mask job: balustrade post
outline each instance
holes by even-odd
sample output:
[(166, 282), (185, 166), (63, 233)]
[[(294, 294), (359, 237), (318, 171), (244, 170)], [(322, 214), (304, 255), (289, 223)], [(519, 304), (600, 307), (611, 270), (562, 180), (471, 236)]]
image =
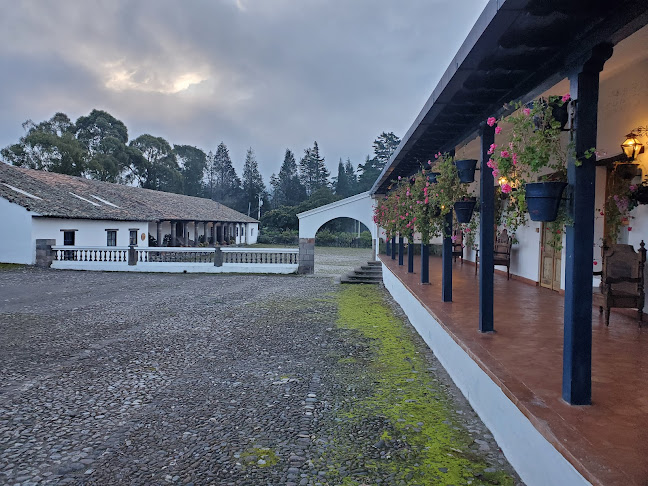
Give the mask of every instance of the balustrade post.
[(43, 268), (49, 268), (51, 265), (54, 258), (54, 253), (51, 247), (56, 245), (56, 239), (36, 239), (36, 266)]
[(129, 266), (133, 266), (137, 265), (137, 258), (136, 249), (134, 245), (130, 245), (129, 247), (128, 254), (128, 264)]
[(223, 253), (220, 247), (215, 247), (214, 262), (214, 266), (219, 267), (223, 266)]

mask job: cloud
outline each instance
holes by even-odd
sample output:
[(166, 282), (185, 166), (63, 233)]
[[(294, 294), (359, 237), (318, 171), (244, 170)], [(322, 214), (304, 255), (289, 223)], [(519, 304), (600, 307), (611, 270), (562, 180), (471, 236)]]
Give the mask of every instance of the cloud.
[(375, 137), (384, 130), (404, 135), (483, 8), (487, 0), (409, 0), (397, 3), (389, 0), (275, 0), (197, 0), (186, 2), (166, 0), (55, 3), (44, 0), (21, 2), (2, 0), (4, 29), (0, 30), (0, 110), (0, 147), (15, 142), (22, 133), (21, 123), (28, 118), (40, 121), (60, 110), (75, 118), (95, 108), (104, 109), (125, 122), (132, 138), (146, 132), (163, 137), (175, 144), (189, 144), (213, 151), (221, 140), (227, 144), (240, 171), (247, 147), (253, 146), (267, 184), (270, 173), (278, 171), (287, 146), (299, 156), (316, 139), (333, 172), (339, 158), (350, 158), (354, 164), (363, 163)]

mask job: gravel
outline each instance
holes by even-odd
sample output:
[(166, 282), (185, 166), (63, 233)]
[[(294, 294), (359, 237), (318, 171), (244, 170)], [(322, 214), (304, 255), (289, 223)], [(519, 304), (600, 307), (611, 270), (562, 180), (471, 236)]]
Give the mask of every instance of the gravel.
[[(33, 267), (0, 271), (0, 377), (0, 484), (144, 484), (287, 485), (326, 484), (324, 471), (315, 469), (318, 436), (331, 412), (329, 405), (345, 393), (334, 386), (331, 372), (330, 346), (337, 346), (335, 293), (340, 287), (325, 271), (323, 277), (130, 274), (39, 270)], [(504, 460), (488, 432), (454, 389), (459, 409), (467, 410), (466, 424), (476, 435), (475, 448), (496, 465)]]

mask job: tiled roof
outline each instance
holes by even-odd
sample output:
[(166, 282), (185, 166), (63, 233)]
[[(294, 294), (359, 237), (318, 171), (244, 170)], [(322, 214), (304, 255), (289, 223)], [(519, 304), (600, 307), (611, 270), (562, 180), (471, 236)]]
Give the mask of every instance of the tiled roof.
[(49, 172), (16, 167), (0, 162), (0, 197), (8, 200), (42, 216), (81, 219), (91, 219), (145, 221), (172, 220), (237, 222), (244, 223), (258, 221), (210, 199), (187, 196), (70, 176)]

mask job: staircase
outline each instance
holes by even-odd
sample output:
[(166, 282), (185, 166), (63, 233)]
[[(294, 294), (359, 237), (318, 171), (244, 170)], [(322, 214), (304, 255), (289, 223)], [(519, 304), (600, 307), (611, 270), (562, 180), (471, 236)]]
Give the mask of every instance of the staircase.
[(340, 283), (351, 284), (382, 284), (382, 264), (378, 261), (369, 261), (367, 264), (357, 268), (352, 272), (341, 278)]

